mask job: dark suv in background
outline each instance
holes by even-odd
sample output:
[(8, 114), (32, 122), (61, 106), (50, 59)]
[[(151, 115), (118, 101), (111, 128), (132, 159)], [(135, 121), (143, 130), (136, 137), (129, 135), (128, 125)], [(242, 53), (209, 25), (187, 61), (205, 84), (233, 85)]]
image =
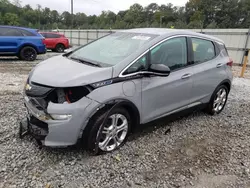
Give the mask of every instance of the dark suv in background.
[(18, 56), (20, 59), (28, 61), (33, 61), (37, 58), (37, 54), (42, 54), (46, 53), (46, 47), (44, 43), (44, 38), (40, 33), (39, 35), (38, 30), (34, 29), (20, 27), (8, 26), (0, 26), (0, 56)]
[(53, 51), (61, 53), (65, 51), (64, 50), (69, 48), (69, 42), (68, 38), (66, 38), (63, 34), (51, 32), (40, 32), (40, 33), (45, 39), (44, 43), (45, 43), (47, 49), (51, 49)]

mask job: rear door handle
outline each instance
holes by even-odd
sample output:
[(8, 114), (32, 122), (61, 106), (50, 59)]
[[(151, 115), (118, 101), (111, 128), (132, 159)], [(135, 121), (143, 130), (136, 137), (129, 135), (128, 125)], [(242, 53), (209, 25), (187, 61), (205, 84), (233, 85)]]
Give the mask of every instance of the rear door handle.
[(187, 79), (191, 77), (193, 75), (189, 73), (190, 74), (186, 74), (182, 76), (182, 79)]
[(220, 62), (219, 65), (218, 63), (216, 67), (219, 68), (223, 66), (222, 62), (221, 64)]

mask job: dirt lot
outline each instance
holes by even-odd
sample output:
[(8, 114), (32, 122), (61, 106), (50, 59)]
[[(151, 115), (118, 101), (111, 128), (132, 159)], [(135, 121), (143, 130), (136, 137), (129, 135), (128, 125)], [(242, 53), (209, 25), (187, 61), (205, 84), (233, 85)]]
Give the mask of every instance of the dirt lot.
[[(233, 84), (228, 103), (224, 111), (219, 115), (212, 117), (200, 112), (171, 120), (165, 118), (160, 122), (149, 124), (132, 135), (126, 145), (119, 150), (109, 154), (98, 156), (92, 156), (82, 149), (39, 149), (31, 137), (21, 140), (17, 137), (18, 125), (19, 120), (24, 117), (25, 113), (21, 95), (24, 82), (27, 78), (26, 74), (27, 70), (20, 71), (21, 67), (12, 65), (22, 63), (17, 60), (9, 61), (11, 65), (7, 65), (5, 60), (0, 60), (0, 77), (1, 81), (0, 86), (0, 158), (0, 186), (5, 188), (14, 187), (61, 187), (69, 188), (80, 187), (105, 187), (109, 188), (124, 187), (154, 187), (217, 188), (225, 188), (229, 187), (250, 188), (250, 182), (250, 80), (246, 79), (235, 78)], [(235, 75), (239, 75), (240, 67), (233, 67)], [(49, 56), (42, 56), (36, 63)], [(249, 70), (245, 77), (250, 78)]]

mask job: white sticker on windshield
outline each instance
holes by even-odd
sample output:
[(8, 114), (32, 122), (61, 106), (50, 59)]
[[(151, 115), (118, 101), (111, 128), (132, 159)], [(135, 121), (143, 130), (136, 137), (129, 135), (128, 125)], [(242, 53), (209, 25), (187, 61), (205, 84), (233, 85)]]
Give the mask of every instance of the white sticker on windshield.
[(152, 37), (144, 36), (135, 36), (133, 37), (132, 38), (132, 39), (139, 40), (148, 40)]

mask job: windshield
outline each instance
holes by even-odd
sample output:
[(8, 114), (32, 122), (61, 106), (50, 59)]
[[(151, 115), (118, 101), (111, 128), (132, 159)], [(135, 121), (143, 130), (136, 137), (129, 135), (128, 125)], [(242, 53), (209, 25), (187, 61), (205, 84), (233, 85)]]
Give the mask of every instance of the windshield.
[(69, 58), (78, 59), (98, 64), (101, 66), (111, 66), (115, 65), (137, 50), (146, 43), (153, 39), (157, 35), (142, 34), (119, 32), (118, 33), (114, 33), (93, 42), (79, 49), (71, 54), (70, 54)]

